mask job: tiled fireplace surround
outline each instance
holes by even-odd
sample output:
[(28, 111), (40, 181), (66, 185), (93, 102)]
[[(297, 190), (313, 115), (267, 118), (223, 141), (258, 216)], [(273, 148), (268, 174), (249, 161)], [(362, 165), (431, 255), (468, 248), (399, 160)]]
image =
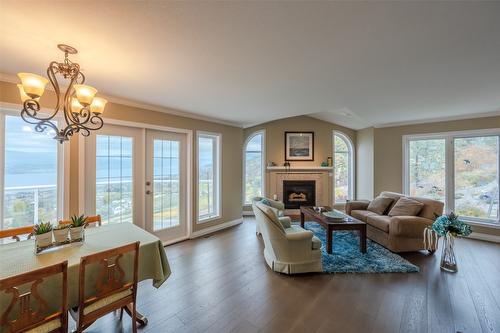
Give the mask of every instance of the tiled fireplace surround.
[[(316, 185), (316, 206), (326, 206), (331, 202), (332, 174), (332, 170), (328, 168), (313, 168), (293, 169), (289, 171), (278, 169), (268, 169), (267, 172), (268, 184), (267, 188), (269, 198), (277, 194), (278, 200), (283, 201), (283, 181), (288, 180), (314, 180)], [(299, 215), (299, 209), (287, 209), (284, 213), (292, 215)]]

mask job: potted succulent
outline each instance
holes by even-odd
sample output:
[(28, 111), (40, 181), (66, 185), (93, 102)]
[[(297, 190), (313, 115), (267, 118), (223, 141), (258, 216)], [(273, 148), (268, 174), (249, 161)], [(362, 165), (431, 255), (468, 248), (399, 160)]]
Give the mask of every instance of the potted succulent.
[(82, 240), (83, 242), (84, 234), (84, 228), (86, 223), (86, 219), (85, 215), (77, 216), (76, 215), (71, 217), (70, 234), (71, 240), (73, 241)]
[(35, 225), (33, 229), (33, 232), (35, 236), (35, 243), (37, 250), (45, 248), (51, 245), (52, 243), (52, 224), (49, 222), (43, 223), (45, 222), (39, 222), (41, 223)]
[(60, 244), (66, 242), (68, 237), (68, 226), (66, 225), (59, 224), (53, 228), (53, 231), (55, 242)]

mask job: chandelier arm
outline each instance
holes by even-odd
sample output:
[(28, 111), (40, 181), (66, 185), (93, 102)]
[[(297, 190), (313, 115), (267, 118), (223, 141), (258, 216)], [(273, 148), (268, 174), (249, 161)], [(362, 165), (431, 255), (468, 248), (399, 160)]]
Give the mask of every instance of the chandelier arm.
[(71, 110), (71, 100), (73, 93), (73, 87), (78, 78), (78, 72), (71, 77), (71, 80), (69, 85), (66, 91), (64, 99), (64, 115), (67, 126), (68, 125), (75, 123), (77, 124), (81, 122), (80, 121), (77, 116), (75, 117)]
[(30, 116), (24, 109), (21, 113), (21, 118), (26, 122), (30, 124), (35, 125), (35, 130), (38, 132), (42, 132), (48, 127), (52, 128), (57, 134), (59, 130), (56, 125), (50, 120), (39, 120)]
[(52, 86), (53, 86), (56, 96), (57, 100), (55, 109), (54, 110), (54, 116), (59, 111), (60, 107), (60, 88), (57, 80), (56, 75), (59, 71), (59, 65), (57, 62), (53, 61), (49, 65), (47, 69), (47, 75)]
[(27, 99), (23, 104), (23, 108), (21, 112), (22, 113), (29, 117), (39, 121), (49, 121), (53, 119), (56, 116), (57, 112), (56, 112), (52, 114), (47, 117), (40, 117), (39, 115), (40, 107), (41, 109), (39, 102), (33, 99)]

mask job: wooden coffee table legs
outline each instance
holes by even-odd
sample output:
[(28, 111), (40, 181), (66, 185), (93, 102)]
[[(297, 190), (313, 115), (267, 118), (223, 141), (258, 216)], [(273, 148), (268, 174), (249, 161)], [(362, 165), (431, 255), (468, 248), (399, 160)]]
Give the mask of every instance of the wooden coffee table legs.
[(333, 240), (333, 230), (334, 230), (331, 225), (328, 225), (328, 227), (326, 231), (326, 245), (327, 253), (332, 254)]
[(366, 253), (367, 251), (367, 237), (366, 224), (360, 228), (359, 232), (360, 250), (362, 253)]

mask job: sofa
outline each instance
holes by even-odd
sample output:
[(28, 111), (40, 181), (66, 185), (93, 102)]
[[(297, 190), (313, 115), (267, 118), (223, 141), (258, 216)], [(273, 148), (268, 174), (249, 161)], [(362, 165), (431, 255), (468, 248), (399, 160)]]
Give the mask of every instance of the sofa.
[(269, 267), (274, 271), (287, 274), (291, 274), (311, 272), (322, 272), (322, 267), (321, 240), (315, 236), (311, 231), (303, 229), (300, 226), (292, 225), (289, 217), (279, 217), (274, 208), (259, 201), (254, 201), (252, 206), (264, 243), (264, 258)]
[[(373, 211), (377, 209), (369, 208), (371, 201), (350, 201), (346, 203), (345, 211), (349, 215), (357, 219), (367, 223), (367, 237), (394, 252), (404, 252), (424, 250), (423, 237), (424, 229), (432, 224), (437, 216), (442, 215), (444, 206), (443, 202), (431, 199), (418, 197), (409, 197), (399, 193), (384, 191), (376, 198), (384, 198), (393, 199), (387, 207), (378, 213)], [(404, 204), (415, 204), (414, 214), (408, 216), (404, 216)], [(399, 213), (390, 214), (398, 209), (392, 210), (398, 203)]]

